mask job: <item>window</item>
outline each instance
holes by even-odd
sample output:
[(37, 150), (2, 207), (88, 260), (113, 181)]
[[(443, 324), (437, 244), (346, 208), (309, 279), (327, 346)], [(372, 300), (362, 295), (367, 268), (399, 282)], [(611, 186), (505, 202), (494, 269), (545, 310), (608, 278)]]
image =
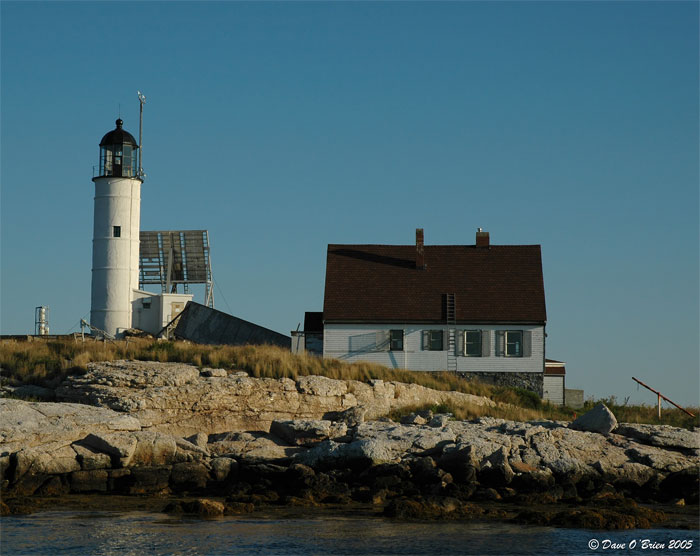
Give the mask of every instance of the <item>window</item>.
[(505, 331), (505, 357), (523, 357), (523, 331)]
[(100, 170), (100, 174), (105, 176), (112, 175), (113, 169), (113, 165), (112, 152), (111, 148), (107, 147), (101, 147)]
[(144, 309), (150, 309), (151, 307), (151, 299), (149, 298), (142, 298), (141, 302)]
[(113, 226), (113, 237), (117, 238), (121, 237), (121, 227), (119, 226)]
[(464, 332), (464, 343), (463, 356), (478, 357), (482, 356), (482, 330), (468, 330)]
[(403, 351), (404, 347), (404, 330), (390, 330), (390, 351)]
[(428, 333), (428, 350), (433, 351), (443, 351), (443, 330), (429, 330)]

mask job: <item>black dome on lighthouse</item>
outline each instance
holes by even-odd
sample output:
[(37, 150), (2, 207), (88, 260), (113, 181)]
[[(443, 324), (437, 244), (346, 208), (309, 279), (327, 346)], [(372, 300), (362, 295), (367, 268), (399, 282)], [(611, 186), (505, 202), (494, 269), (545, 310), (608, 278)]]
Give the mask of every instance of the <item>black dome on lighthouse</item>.
[(134, 137), (128, 132), (123, 129), (123, 122), (120, 118), (116, 120), (116, 128), (104, 135), (99, 145), (101, 146), (125, 144), (131, 145), (135, 148), (138, 148), (138, 144)]

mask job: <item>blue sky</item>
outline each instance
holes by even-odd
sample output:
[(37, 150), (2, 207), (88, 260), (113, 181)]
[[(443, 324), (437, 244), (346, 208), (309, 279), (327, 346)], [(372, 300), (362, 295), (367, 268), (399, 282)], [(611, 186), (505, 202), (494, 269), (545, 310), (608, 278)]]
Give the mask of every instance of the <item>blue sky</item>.
[(635, 389), (634, 375), (681, 403), (698, 405), (699, 394), (698, 3), (694, 2), (202, 3), (176, 2), (2, 2), (1, 7), (1, 281), (0, 328), (3, 334), (33, 332), (35, 305), (49, 305), (52, 333), (72, 332), (89, 312), (93, 189), (91, 168), (98, 162), (98, 143), (120, 113), (126, 129), (138, 134), (138, 89), (146, 93), (142, 229), (209, 229), (217, 308), (284, 333), (296, 328), (306, 310), (322, 310), (326, 247), (328, 243), (412, 244), (416, 226), (425, 228), (426, 244), (470, 244), (477, 226), (489, 231), (494, 244), (542, 244), (548, 315), (548, 357), (567, 361), (567, 387), (583, 388), (587, 397), (610, 395), (654, 404), (653, 394)]

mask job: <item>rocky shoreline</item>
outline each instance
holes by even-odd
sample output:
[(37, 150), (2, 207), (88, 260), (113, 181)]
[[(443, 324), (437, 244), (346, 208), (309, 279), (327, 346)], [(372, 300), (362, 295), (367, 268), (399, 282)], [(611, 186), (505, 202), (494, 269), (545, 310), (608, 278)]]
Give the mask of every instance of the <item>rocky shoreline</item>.
[[(321, 377), (279, 380), (259, 379), (181, 365), (120, 362), (110, 367), (94, 366), (88, 375), (65, 382), (57, 392), (59, 399), (80, 398), (94, 405), (0, 399), (0, 473), (3, 514), (18, 513), (83, 497), (110, 504), (124, 496), (149, 502), (155, 510), (208, 516), (247, 513), (269, 507), (354, 508), (398, 519), (492, 519), (566, 527), (622, 529), (656, 526), (673, 527), (697, 526), (699, 432), (662, 426), (619, 424), (607, 434), (576, 430), (568, 423), (547, 421), (522, 423), (486, 417), (463, 422), (427, 412), (408, 415), (399, 423), (378, 416), (368, 402), (381, 398), (384, 409), (410, 398), (413, 404), (423, 399), (407, 385), (379, 384), (358, 386)], [(255, 400), (262, 406), (258, 429), (225, 428), (228, 422), (254, 422)], [(446, 394), (422, 389), (428, 404)], [(173, 416), (184, 418), (184, 425), (166, 426)], [(241, 387), (251, 392), (243, 404)], [(276, 400), (269, 393), (288, 392)], [(240, 406), (225, 405), (236, 397)]]

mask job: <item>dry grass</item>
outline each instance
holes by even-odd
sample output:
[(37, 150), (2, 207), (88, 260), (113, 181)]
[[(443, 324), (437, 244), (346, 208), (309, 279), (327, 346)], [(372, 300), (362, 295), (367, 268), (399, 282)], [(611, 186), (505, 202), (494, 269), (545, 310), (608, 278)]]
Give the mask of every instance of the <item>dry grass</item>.
[[(211, 346), (180, 342), (167, 342), (134, 338), (108, 343), (77, 339), (20, 341), (4, 340), (0, 346), (0, 366), (2, 370), (2, 381), (12, 384), (34, 384), (52, 388), (58, 386), (68, 375), (85, 373), (88, 363), (124, 359), (188, 363), (203, 367), (224, 368), (230, 370), (243, 370), (255, 377), (275, 378), (319, 375), (331, 378), (367, 382), (373, 379), (414, 383), (437, 390), (462, 392), (487, 397), (497, 402), (497, 407), (493, 408), (471, 405), (453, 406), (444, 409), (462, 420), (487, 415), (501, 418), (522, 421), (540, 419), (571, 420), (575, 410), (553, 406), (544, 402), (534, 393), (522, 389), (491, 386), (477, 381), (468, 381), (446, 372), (421, 372), (391, 369), (371, 363), (347, 363), (333, 359), (325, 359), (307, 355), (296, 355), (284, 349), (271, 346)], [(622, 422), (658, 423), (655, 407), (641, 406), (621, 406), (612, 398), (604, 401)], [(692, 418), (677, 410), (663, 410), (661, 423), (690, 428), (699, 425), (698, 417)]]
[(592, 400), (587, 401), (582, 412), (588, 410), (598, 403), (604, 403), (614, 414), (618, 422), (629, 423), (642, 423), (663, 424), (690, 429), (700, 426), (700, 407), (690, 407), (685, 408), (696, 416), (692, 417), (681, 410), (671, 406), (665, 402), (662, 402), (661, 421), (658, 418), (658, 407), (655, 405), (635, 405), (631, 406), (624, 403), (620, 404), (614, 395), (607, 398), (594, 401)]
[(373, 379), (418, 383), (427, 387), (442, 390), (452, 390), (488, 396), (493, 394), (493, 388), (477, 382), (467, 382), (449, 373), (424, 373), (391, 369), (371, 363), (347, 363), (332, 359), (325, 359), (307, 355), (296, 355), (284, 349), (272, 346), (211, 346), (181, 342), (164, 342), (151, 340), (133, 339), (105, 343), (79, 339), (55, 341), (4, 341), (0, 348), (0, 365), (7, 380), (12, 384), (31, 383), (55, 388), (68, 374), (85, 371), (89, 362), (129, 359), (168, 362), (190, 363), (199, 366), (243, 370), (256, 377), (276, 378), (321, 375), (331, 378), (366, 382)]

